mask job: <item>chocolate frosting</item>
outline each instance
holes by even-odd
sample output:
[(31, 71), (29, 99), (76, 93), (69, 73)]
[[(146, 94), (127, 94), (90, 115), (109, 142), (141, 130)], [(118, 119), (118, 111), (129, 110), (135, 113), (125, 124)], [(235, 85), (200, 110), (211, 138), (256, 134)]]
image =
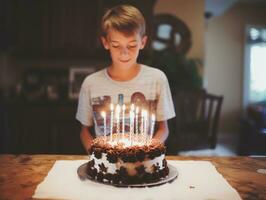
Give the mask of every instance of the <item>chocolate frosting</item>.
[[(141, 146), (137, 145), (130, 146), (126, 146), (122, 143), (119, 143), (115, 145), (112, 145), (105, 141), (109, 141), (109, 137), (105, 138), (106, 137), (102, 136), (95, 139), (94, 140), (92, 144), (91, 149), (89, 152), (90, 156), (93, 153), (98, 160), (102, 157), (102, 153), (106, 153), (107, 155), (107, 160), (112, 163), (116, 163), (118, 159), (119, 158), (125, 162), (134, 162), (138, 161), (142, 162), (145, 158), (146, 156), (150, 159), (152, 159), (156, 157), (158, 157), (163, 154), (165, 154), (166, 149), (164, 145), (158, 140), (152, 139), (151, 142), (147, 142), (147, 143)], [(119, 136), (115, 134), (112, 138), (115, 138)]]

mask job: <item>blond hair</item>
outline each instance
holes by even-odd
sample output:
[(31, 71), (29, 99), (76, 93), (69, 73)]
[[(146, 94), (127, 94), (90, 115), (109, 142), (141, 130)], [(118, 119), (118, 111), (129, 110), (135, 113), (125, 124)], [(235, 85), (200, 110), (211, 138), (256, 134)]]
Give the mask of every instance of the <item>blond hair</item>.
[(145, 34), (145, 28), (146, 30), (145, 20), (142, 14), (138, 9), (133, 6), (129, 5), (119, 5), (107, 10), (107, 11), (102, 18), (101, 25), (102, 32), (101, 33), (102, 36), (106, 37), (108, 30), (113, 29), (115, 30), (129, 35), (138, 32), (142, 38)]

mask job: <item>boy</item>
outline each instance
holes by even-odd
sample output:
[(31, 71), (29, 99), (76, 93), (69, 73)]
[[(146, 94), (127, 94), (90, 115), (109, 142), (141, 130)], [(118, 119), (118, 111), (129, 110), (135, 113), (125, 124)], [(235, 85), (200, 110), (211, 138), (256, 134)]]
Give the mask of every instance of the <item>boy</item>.
[[(103, 135), (101, 116), (101, 110), (109, 110), (111, 104), (125, 104), (128, 106), (133, 104), (140, 107), (145, 107), (149, 113), (155, 113), (156, 117), (156, 125), (157, 129), (153, 137), (163, 142), (167, 139), (168, 133), (168, 129), (167, 120), (175, 116), (173, 104), (168, 82), (165, 74), (157, 69), (153, 68), (137, 63), (139, 51), (144, 48), (147, 40), (145, 33), (145, 21), (143, 16), (138, 9), (129, 5), (120, 5), (108, 10), (103, 17), (101, 26), (102, 30), (101, 40), (105, 49), (109, 51), (112, 61), (110, 66), (87, 77), (82, 84), (79, 98), (79, 102), (76, 117), (81, 123), (81, 130), (80, 137), (85, 149), (89, 151), (93, 138), (88, 128), (94, 125), (96, 135)], [(110, 116), (107, 121), (110, 123)]]

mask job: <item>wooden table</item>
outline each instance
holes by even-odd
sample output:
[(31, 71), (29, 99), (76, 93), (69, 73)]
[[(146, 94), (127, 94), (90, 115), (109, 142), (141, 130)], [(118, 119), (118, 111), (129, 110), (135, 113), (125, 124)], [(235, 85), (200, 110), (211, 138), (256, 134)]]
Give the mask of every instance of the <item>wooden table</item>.
[[(66, 160), (87, 159), (87, 156), (57, 155), (0, 155), (0, 199), (10, 200), (11, 199), (31, 199), (32, 194), (33, 195), (37, 185), (44, 179), (56, 160)], [(168, 156), (167, 159), (172, 160), (205, 160), (210, 161), (215, 165), (217, 169), (232, 186), (238, 191), (242, 198), (251, 200), (266, 199), (266, 175), (257, 172), (258, 169), (266, 169), (266, 157), (262, 158), (240, 157), (190, 157)]]

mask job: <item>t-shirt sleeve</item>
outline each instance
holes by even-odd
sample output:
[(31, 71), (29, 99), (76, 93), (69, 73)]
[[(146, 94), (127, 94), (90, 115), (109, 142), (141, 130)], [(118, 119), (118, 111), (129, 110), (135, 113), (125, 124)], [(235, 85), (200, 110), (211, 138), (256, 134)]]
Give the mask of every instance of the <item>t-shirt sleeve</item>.
[(82, 84), (79, 96), (78, 106), (76, 115), (76, 119), (82, 124), (86, 126), (92, 126), (93, 124), (92, 108), (91, 103), (90, 93), (90, 89), (89, 84), (86, 83), (86, 79)]
[(157, 90), (158, 97), (157, 110), (156, 117), (156, 121), (164, 121), (172, 118), (175, 117), (175, 112), (172, 97), (169, 85), (167, 78), (163, 72), (162, 73), (158, 81), (158, 92)]

